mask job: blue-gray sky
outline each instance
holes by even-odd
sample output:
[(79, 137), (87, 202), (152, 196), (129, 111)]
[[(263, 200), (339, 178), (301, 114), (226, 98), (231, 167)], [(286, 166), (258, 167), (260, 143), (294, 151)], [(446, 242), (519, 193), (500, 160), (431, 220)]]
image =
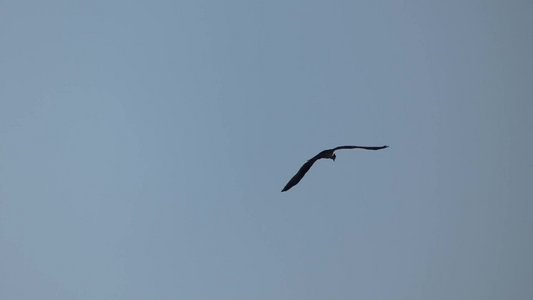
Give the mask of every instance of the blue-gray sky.
[[(0, 299), (203, 299), (533, 299), (533, 161), (531, 157), (533, 120), (533, 1), (167, 1), (29, 1), (0, 1)], [(320, 150), (342, 144), (391, 145), (386, 151), (339, 151), (336, 162), (320, 161), (295, 188), (284, 194), (279, 191), (302, 163)]]

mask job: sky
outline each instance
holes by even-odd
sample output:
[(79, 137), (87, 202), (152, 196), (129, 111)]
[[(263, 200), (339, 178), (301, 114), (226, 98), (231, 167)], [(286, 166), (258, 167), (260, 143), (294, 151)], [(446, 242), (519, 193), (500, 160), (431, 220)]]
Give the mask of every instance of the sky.
[[(65, 1), (2, 0), (0, 4), (0, 299), (283, 299), (533, 299), (533, 161), (531, 157), (533, 118), (533, 1), (395, 1), (236, 0), (136, 1), (115, 0)], [(279, 191), (304, 162), (323, 149), (349, 144), (391, 147), (381, 151), (339, 150), (336, 161), (319, 160), (300, 183), (285, 194)]]

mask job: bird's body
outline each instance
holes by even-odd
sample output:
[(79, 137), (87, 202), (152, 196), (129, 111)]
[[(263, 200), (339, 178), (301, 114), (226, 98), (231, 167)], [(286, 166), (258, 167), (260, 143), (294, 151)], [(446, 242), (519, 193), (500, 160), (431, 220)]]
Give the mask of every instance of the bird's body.
[(370, 146), (340, 146), (330, 149), (324, 150), (319, 153), (302, 165), (302, 166), (298, 171), (289, 181), (283, 189), (282, 192), (284, 192), (288, 190), (297, 184), (304, 176), (309, 170), (316, 161), (320, 159), (330, 159), (335, 160), (336, 156), (334, 152), (341, 149), (357, 149), (374, 150), (378, 150), (383, 149), (389, 146), (380, 146), (376, 147)]

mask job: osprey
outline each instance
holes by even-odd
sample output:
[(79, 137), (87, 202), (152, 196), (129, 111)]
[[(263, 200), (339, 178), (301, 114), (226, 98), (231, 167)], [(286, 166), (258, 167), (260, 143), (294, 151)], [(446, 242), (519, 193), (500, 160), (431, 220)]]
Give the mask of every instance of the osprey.
[(283, 189), (282, 192), (284, 192), (288, 190), (297, 184), (304, 176), (315, 162), (320, 159), (331, 159), (335, 162), (336, 156), (334, 152), (341, 149), (357, 149), (374, 150), (378, 150), (388, 148), (388, 146), (379, 146), (375, 147), (367, 146), (341, 146), (330, 149), (324, 150), (322, 151), (302, 165), (298, 172), (292, 177)]

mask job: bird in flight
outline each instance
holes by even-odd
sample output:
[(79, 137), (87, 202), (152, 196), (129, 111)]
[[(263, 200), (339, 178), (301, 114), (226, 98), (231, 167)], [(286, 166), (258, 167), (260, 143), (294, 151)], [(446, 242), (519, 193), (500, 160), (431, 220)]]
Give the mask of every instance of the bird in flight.
[(322, 151), (302, 165), (302, 166), (298, 171), (289, 181), (285, 186), (281, 192), (284, 192), (290, 189), (298, 183), (304, 176), (315, 162), (320, 159), (331, 159), (335, 162), (336, 156), (334, 152), (341, 149), (356, 149), (375, 150), (379, 150), (384, 149), (389, 147), (387, 146), (353, 146), (348, 145), (346, 146), (340, 146), (330, 149), (324, 150)]

